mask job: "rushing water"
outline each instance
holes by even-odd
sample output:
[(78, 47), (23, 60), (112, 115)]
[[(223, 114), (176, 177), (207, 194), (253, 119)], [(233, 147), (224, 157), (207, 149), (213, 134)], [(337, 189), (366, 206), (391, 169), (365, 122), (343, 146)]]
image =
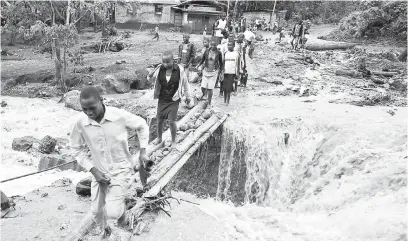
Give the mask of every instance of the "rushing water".
[[(217, 199), (198, 199), (188, 195), (179, 193), (175, 195), (200, 204), (194, 208), (186, 205), (174, 206), (172, 218), (163, 217), (156, 229), (143, 240), (156, 240), (165, 235), (171, 240), (205, 240), (202, 231), (203, 223), (209, 225), (205, 233), (220, 233), (215, 240), (376, 240), (395, 241), (406, 229), (406, 137), (406, 108), (396, 109), (396, 115), (391, 116), (382, 108), (363, 108), (323, 103), (305, 104), (293, 99), (288, 100), (256, 97), (249, 97), (241, 102), (234, 100), (230, 107), (236, 109), (224, 124)], [(1, 179), (33, 171), (38, 163), (37, 157), (11, 150), (12, 138), (28, 135), (41, 139), (46, 133), (56, 137), (65, 137), (68, 130), (67, 120), (75, 113), (50, 100), (30, 99), (30, 106), (20, 99), (7, 97), (9, 105), (3, 114), (2, 157)], [(9, 195), (23, 194), (63, 176), (67, 176), (76, 180), (82, 178), (83, 173), (63, 172), (57, 171), (2, 184), (1, 189)], [(228, 201), (239, 197), (244, 205), (234, 206)], [(188, 228), (182, 229), (183, 225), (188, 223)]]

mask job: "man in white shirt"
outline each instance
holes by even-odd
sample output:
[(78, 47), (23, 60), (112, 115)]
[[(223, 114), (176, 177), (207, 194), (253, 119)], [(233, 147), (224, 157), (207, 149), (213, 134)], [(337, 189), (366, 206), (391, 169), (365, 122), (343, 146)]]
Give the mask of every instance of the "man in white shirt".
[(226, 28), (227, 20), (226, 22), (225, 16), (223, 16), (217, 21), (216, 26), (216, 31), (215, 35), (218, 39), (218, 43), (220, 43), (223, 37), (222, 30), (225, 30)]
[(230, 40), (227, 45), (228, 50), (224, 55), (223, 61), (224, 65), (224, 81), (222, 88), (224, 95), (224, 104), (229, 105), (230, 98), (231, 92), (235, 91), (234, 90), (234, 84), (238, 81), (240, 70), (239, 71), (240, 65), (240, 56), (238, 52), (234, 51), (235, 44), (234, 40)]
[[(134, 170), (138, 169), (141, 176), (142, 183), (145, 184), (147, 178), (146, 165), (149, 161), (146, 152), (149, 136), (149, 128), (145, 120), (124, 110), (113, 107), (105, 106), (99, 93), (98, 89), (92, 86), (87, 86), (81, 92), (80, 97), (80, 101), (83, 112), (74, 125), (70, 136), (73, 155), (80, 165), (92, 173), (91, 194), (91, 217), (87, 216), (83, 221), (83, 223), (93, 222), (101, 226), (104, 231), (103, 238), (109, 238), (112, 234), (111, 226), (106, 218), (116, 220), (120, 226), (124, 226), (128, 220), (125, 216), (125, 200), (127, 191), (134, 179), (133, 174)], [(132, 156), (129, 151), (128, 144), (128, 137), (127, 128), (136, 130), (140, 145), (139, 163), (134, 163)], [(113, 233), (113, 235), (130, 236), (130, 233), (125, 231), (122, 233)], [(91, 159), (88, 158), (86, 145), (91, 153)], [(79, 236), (85, 235), (80, 233)]]

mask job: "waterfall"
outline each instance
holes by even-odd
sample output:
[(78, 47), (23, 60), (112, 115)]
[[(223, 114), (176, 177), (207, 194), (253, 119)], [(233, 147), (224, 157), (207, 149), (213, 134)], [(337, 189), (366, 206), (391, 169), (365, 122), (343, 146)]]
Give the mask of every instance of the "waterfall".
[[(232, 185), (241, 186), (234, 190), (243, 189), (244, 203), (253, 203), (264, 206), (272, 206), (281, 209), (286, 209), (297, 200), (305, 195), (305, 191), (312, 180), (304, 181), (310, 177), (310, 168), (318, 158), (316, 152), (322, 144), (327, 136), (331, 135), (332, 131), (324, 125), (312, 124), (307, 124), (301, 121), (284, 121), (269, 125), (255, 125), (240, 123), (238, 124), (227, 120), (223, 126), (217, 195), (217, 199), (226, 200), (232, 199)], [(241, 185), (233, 183), (242, 181)]]

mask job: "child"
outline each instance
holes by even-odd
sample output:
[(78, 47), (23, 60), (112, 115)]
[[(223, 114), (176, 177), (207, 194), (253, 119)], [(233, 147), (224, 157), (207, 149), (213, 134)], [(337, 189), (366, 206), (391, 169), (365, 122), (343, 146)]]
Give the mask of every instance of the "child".
[[(229, 37), (228, 33), (224, 32), (224, 39), (222, 39), (221, 44), (218, 45), (217, 48), (221, 53), (223, 58), (225, 54), (228, 50), (228, 45)], [(217, 79), (216, 84), (216, 88), (220, 87), (220, 96), (223, 96), (223, 86), (222, 88), (223, 82), (219, 79)], [(220, 86), (218, 84), (219, 82)]]
[(158, 42), (159, 40), (159, 26), (158, 24), (155, 28), (155, 35), (153, 39), (152, 39), (153, 41), (156, 37)]
[[(241, 85), (242, 83), (242, 78), (246, 64), (245, 66), (245, 51), (244, 34), (240, 33), (242, 34), (239, 34), (236, 42), (234, 51), (238, 52), (238, 53), (240, 56), (240, 74), (239, 78), (241, 81)], [(234, 92), (237, 93), (237, 90), (238, 82), (235, 82), (235, 87)]]
[[(200, 61), (203, 57), (204, 59), (204, 55), (206, 51), (209, 47), (210, 39), (205, 37), (203, 40), (203, 46), (200, 56)], [(200, 84), (202, 80), (202, 76), (200, 72), (199, 73), (199, 82)]]
[(235, 81), (238, 79), (239, 74), (239, 70), (240, 56), (238, 52), (234, 51), (235, 43), (234, 41), (229, 41), (228, 44), (228, 52), (226, 52), (223, 59), (224, 71), (224, 79), (222, 89), (223, 87), (224, 97), (224, 102), (227, 106), (228, 105), (230, 100), (231, 92), (233, 92), (234, 88), (233, 86)]

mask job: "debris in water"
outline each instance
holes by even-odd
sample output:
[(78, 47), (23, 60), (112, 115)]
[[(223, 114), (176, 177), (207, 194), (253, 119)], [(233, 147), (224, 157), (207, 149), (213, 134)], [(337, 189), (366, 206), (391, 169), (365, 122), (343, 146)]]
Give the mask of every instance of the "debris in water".
[(387, 114), (388, 113), (393, 116), (395, 115), (395, 112), (392, 110), (387, 110)]
[(289, 133), (284, 133), (284, 141), (285, 145), (288, 145), (289, 135)]

